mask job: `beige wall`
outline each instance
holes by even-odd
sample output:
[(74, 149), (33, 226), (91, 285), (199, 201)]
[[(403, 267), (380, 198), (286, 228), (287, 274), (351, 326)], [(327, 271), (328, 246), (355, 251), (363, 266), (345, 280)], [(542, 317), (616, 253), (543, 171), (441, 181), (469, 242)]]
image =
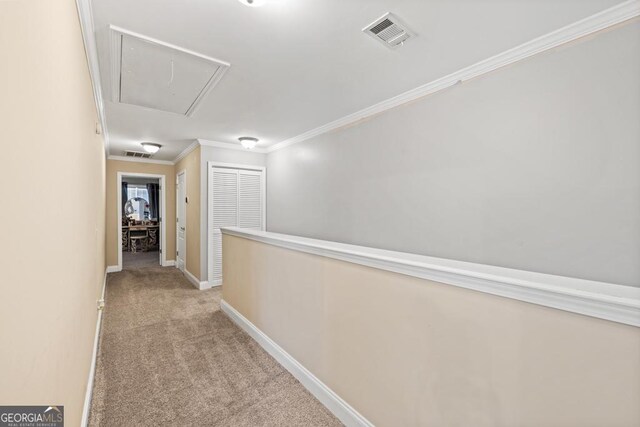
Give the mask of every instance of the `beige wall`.
[(100, 297), (105, 271), (104, 235), (105, 231), (105, 166), (103, 140), (95, 132), (97, 118), (75, 1), (71, 0), (42, 0), (38, 1), (1, 1), (0, 6), (0, 140), (2, 156), (0, 196), (2, 203), (0, 222), (3, 226), (0, 250), (0, 404), (42, 405), (56, 404), (65, 406), (66, 425), (77, 426), (80, 422), (91, 360), (97, 317), (96, 302)]
[(118, 235), (118, 212), (121, 203), (117, 200), (117, 173), (142, 173), (164, 175), (166, 187), (166, 211), (164, 220), (166, 225), (166, 260), (175, 260), (175, 247), (176, 235), (175, 220), (176, 216), (175, 181), (175, 169), (173, 165), (169, 165), (113, 160), (107, 160), (106, 166), (106, 261), (108, 266), (116, 266), (118, 262), (118, 245), (120, 241)]
[(201, 184), (200, 179), (200, 165), (201, 147), (199, 146), (178, 162), (175, 167), (176, 174), (185, 170), (187, 187), (186, 192), (188, 198), (186, 232), (187, 240), (186, 268), (192, 275), (200, 280), (206, 280), (206, 276), (201, 276), (200, 259), (200, 214), (201, 210), (200, 201), (201, 200), (200, 193)]
[(223, 241), (224, 299), (374, 424), (378, 426), (640, 426), (640, 334), (638, 328), (472, 291), (327, 258), (293, 251), (225, 234)]

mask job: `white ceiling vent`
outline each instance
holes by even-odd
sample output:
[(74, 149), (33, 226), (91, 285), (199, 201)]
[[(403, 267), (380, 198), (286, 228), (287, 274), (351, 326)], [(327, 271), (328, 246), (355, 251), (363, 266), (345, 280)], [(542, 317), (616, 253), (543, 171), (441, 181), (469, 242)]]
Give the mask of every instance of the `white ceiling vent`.
[(152, 154), (145, 152), (129, 151), (127, 150), (123, 152), (123, 153), (125, 157), (140, 158), (151, 158)]
[(374, 21), (362, 30), (364, 32), (388, 47), (393, 48), (403, 44), (408, 38), (416, 36), (401, 20), (391, 13), (386, 13), (386, 14)]
[(220, 80), (231, 64), (222, 61), (116, 27), (111, 26), (111, 95), (114, 102), (136, 105), (148, 108), (191, 116), (204, 97)]

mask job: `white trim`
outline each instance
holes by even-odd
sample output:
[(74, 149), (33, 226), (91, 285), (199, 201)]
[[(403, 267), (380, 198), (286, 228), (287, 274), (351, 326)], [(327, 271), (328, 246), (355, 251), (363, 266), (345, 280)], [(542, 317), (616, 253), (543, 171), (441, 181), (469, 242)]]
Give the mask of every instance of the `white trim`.
[(629, 0), (566, 26), (467, 67), (361, 110), (273, 145), (266, 148), (267, 153), (273, 152), (339, 128), (347, 126), (359, 121), (415, 100), (448, 88), (460, 82), (464, 82), (541, 53), (624, 22), (640, 15), (640, 0)]
[(640, 288), (512, 269), (372, 248), (274, 233), (230, 227), (222, 230), (223, 234), (240, 237), (288, 249), (326, 257), (469, 289), (535, 304), (634, 326), (640, 327)]
[(209, 80), (199, 93), (185, 113), (175, 113), (191, 117), (198, 108), (202, 101), (206, 96), (216, 85), (220, 81), (231, 65), (230, 63), (163, 41), (113, 25), (110, 25), (110, 43), (111, 65), (111, 74), (110, 78), (111, 86), (111, 100), (114, 102), (120, 102), (120, 85), (122, 36), (125, 35), (174, 50), (205, 60), (214, 64), (218, 67)]
[(94, 36), (95, 32), (92, 9), (90, 0), (76, 0), (83, 41), (87, 60), (97, 114), (104, 139), (105, 156), (109, 156), (109, 136), (105, 114), (100, 75), (96, 41)]
[(118, 272), (122, 271), (122, 267), (117, 265), (112, 265), (114, 266), (107, 266), (106, 271), (107, 273), (111, 273)]
[(169, 261), (165, 261), (162, 265), (164, 267), (175, 267), (176, 263), (176, 261), (174, 260), (167, 260)]
[[(260, 171), (262, 175), (262, 188), (261, 188), (263, 200), (262, 209), (262, 223), (263, 229), (266, 229), (266, 196), (267, 198), (266, 185), (267, 175), (265, 166), (221, 162), (211, 161), (207, 161), (207, 182), (205, 187), (207, 202), (207, 234), (206, 238), (207, 242), (207, 254), (206, 258), (207, 270), (207, 280), (215, 286), (223, 285), (221, 280), (213, 280), (213, 264), (212, 255), (214, 252), (212, 235), (213, 225), (213, 199), (209, 195), (211, 189), (209, 187), (212, 180), (214, 167), (249, 170)], [(201, 195), (201, 204), (203, 199)]]
[(255, 171), (259, 171), (265, 173), (267, 168), (264, 166), (248, 164), (232, 163), (212, 161), (207, 161), (208, 168), (216, 167), (221, 168), (239, 169)]
[(251, 150), (247, 150), (238, 144), (205, 140), (203, 139), (197, 139), (189, 145), (172, 160), (161, 160), (138, 158), (131, 158), (123, 156), (113, 155), (108, 156), (108, 160), (116, 160), (134, 162), (151, 163), (167, 165), (175, 165), (193, 151), (199, 146), (206, 146), (241, 151), (252, 152), (264, 154), (268, 152), (266, 148), (260, 148), (258, 147)]
[[(184, 192), (185, 198), (188, 198), (187, 183), (187, 172), (185, 168), (176, 173), (176, 243), (175, 266), (181, 271), (187, 271), (187, 225), (188, 227), (187, 220), (187, 204), (185, 200), (180, 200), (178, 193), (179, 176), (184, 173)], [(180, 204), (185, 203), (184, 216), (184, 222), (185, 226), (184, 235), (184, 255), (179, 256), (179, 227), (180, 229), (179, 220)], [(183, 267), (181, 270), (178, 260), (180, 256), (183, 260)]]
[(122, 209), (120, 205), (122, 197), (122, 187), (121, 185), (123, 176), (153, 178), (159, 179), (161, 188), (160, 193), (160, 230), (161, 234), (160, 239), (160, 246), (161, 252), (160, 254), (159, 265), (163, 266), (167, 263), (166, 256), (166, 207), (166, 180), (165, 175), (161, 174), (138, 173), (123, 171), (118, 171), (116, 178), (117, 202), (116, 200), (117, 214), (117, 233), (118, 263), (115, 271), (121, 271), (123, 266), (122, 257)]
[(247, 149), (243, 147), (239, 144), (207, 140), (203, 139), (196, 139), (200, 145), (221, 148), (241, 151), (261, 153), (266, 153), (269, 151), (268, 148), (256, 147), (252, 149)]
[(286, 369), (312, 394), (347, 427), (373, 427), (372, 423), (359, 413), (325, 384), (252, 323), (225, 301), (221, 300), (220, 307), (231, 319), (235, 323), (249, 335), (279, 363)]
[(176, 164), (185, 157), (193, 151), (200, 145), (198, 141), (199, 140), (196, 140), (186, 148), (174, 159), (172, 163)]
[(165, 160), (158, 160), (147, 158), (134, 158), (122, 156), (113, 155), (109, 155), (108, 160), (124, 161), (138, 163), (148, 163), (153, 164), (170, 165), (174, 165), (174, 162)]
[[(186, 275), (185, 276), (193, 286), (197, 289), (201, 290), (205, 290), (211, 288), (212, 286), (209, 281), (200, 281), (190, 272), (185, 268), (182, 272)], [(213, 285), (213, 286), (217, 286), (218, 285)]]
[[(103, 313), (103, 308), (98, 310), (98, 316), (97, 320), (91, 361), (85, 396), (81, 421), (81, 426), (85, 427), (88, 426), (94, 382), (95, 378), (95, 372), (97, 360), (102, 321)], [(108, 271), (105, 270), (100, 300), (97, 302), (104, 307), (106, 284)]]

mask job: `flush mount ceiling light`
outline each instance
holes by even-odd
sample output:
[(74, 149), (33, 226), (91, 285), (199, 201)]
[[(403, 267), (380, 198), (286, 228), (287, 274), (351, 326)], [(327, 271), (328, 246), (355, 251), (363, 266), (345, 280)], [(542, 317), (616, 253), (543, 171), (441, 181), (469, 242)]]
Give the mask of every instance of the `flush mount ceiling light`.
[(253, 137), (240, 137), (239, 140), (242, 146), (247, 149), (252, 149), (257, 145), (258, 141), (258, 139)]
[(157, 152), (161, 147), (161, 145), (160, 144), (145, 142), (141, 143), (141, 144), (146, 152), (153, 154)]
[(254, 7), (258, 7), (264, 5), (266, 2), (266, 0), (239, 0), (241, 3), (247, 6)]

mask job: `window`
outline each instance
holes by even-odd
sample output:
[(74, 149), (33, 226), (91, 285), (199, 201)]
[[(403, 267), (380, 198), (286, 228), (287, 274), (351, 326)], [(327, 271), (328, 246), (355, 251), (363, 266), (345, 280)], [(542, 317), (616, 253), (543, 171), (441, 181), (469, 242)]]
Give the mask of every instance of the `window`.
[(140, 185), (133, 185), (129, 184), (127, 188), (128, 188), (128, 197), (129, 199), (137, 197), (145, 199), (147, 201), (149, 201), (148, 192), (146, 188), (146, 186)]
[(129, 184), (127, 187), (127, 193), (128, 201), (124, 210), (126, 215), (131, 218), (137, 220), (146, 220), (150, 219), (149, 204), (149, 198), (148, 191), (145, 185), (141, 185)]

